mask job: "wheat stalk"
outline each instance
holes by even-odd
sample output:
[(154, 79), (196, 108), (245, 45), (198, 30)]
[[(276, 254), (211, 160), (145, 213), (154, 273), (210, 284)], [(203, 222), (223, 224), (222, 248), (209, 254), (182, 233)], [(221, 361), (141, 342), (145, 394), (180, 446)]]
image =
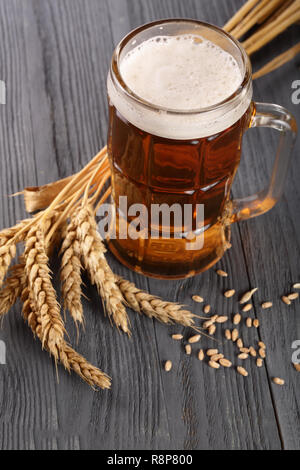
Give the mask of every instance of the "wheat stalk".
[[(55, 350), (46, 348), (54, 357), (57, 362), (58, 359), (68, 372), (72, 370), (93, 388), (98, 387), (104, 389), (109, 389), (111, 384), (110, 378), (103, 372), (88, 362), (83, 356), (79, 354), (67, 344), (64, 339), (57, 348), (56, 352)], [(25, 287), (22, 292), (23, 309), (22, 313), (24, 318), (27, 322), (35, 337), (38, 337), (42, 343), (43, 341), (42, 322), (41, 315), (34, 310), (34, 303), (32, 302), (29, 289)]]
[(63, 238), (63, 242), (61, 250), (62, 256), (61, 270), (62, 294), (64, 301), (64, 309), (69, 311), (76, 325), (83, 324), (84, 320), (83, 309), (81, 301), (81, 272), (80, 249), (79, 242), (77, 238), (77, 226), (76, 221), (72, 219), (70, 223), (66, 227)]
[(46, 253), (44, 237), (43, 232), (35, 226), (29, 230), (24, 253), (25, 259), (26, 282), (30, 292), (32, 303), (41, 316), (42, 338), (43, 347), (47, 347), (55, 357), (57, 353), (57, 348), (63, 341), (65, 330), (63, 321), (60, 312), (60, 308), (56, 299), (56, 294), (51, 282), (50, 271), (48, 265), (48, 257)]
[(116, 278), (119, 287), (130, 308), (139, 313), (143, 313), (150, 318), (154, 318), (163, 323), (168, 324), (172, 324), (177, 323), (187, 327), (191, 327), (195, 324), (193, 318), (200, 318), (189, 311), (182, 309), (182, 305), (172, 302), (164, 301), (158, 297), (150, 294), (137, 288), (134, 284), (118, 276)]
[(110, 318), (112, 318), (117, 327), (121, 329), (128, 334), (130, 334), (128, 316), (124, 304), (124, 299), (116, 282), (115, 277), (105, 258), (105, 254), (106, 250), (101, 237), (97, 229), (93, 208), (89, 204), (85, 204), (76, 212), (77, 234), (83, 262), (85, 268), (88, 272), (92, 283), (96, 285), (99, 293), (104, 301), (106, 310)]
[[(4, 229), (0, 231), (0, 247), (7, 243), (9, 240), (15, 237), (15, 241), (16, 243), (25, 240), (27, 232), (26, 233), (26, 228), (31, 221), (32, 223), (32, 219), (24, 219), (19, 223), (11, 227), (7, 228)], [(22, 234), (21, 232), (23, 229)], [(20, 234), (18, 237), (19, 232)]]

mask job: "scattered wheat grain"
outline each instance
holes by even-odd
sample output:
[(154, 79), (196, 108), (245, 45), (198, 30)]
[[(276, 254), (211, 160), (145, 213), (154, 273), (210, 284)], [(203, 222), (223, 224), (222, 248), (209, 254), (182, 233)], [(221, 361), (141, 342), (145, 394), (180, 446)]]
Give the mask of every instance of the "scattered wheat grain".
[(177, 340), (178, 341), (183, 339), (183, 335), (181, 334), (173, 334), (172, 337), (173, 340)]
[(290, 300), (287, 296), (282, 296), (281, 299), (286, 305), (291, 305), (291, 301)]
[(221, 358), (219, 361), (220, 365), (224, 367), (227, 367), (228, 368), (232, 366), (232, 362), (225, 358)]
[(274, 304), (270, 301), (265, 301), (267, 302), (263, 302), (261, 306), (262, 306), (263, 309), (267, 309), (272, 307), (273, 305)]
[(263, 362), (262, 358), (257, 358), (256, 363), (257, 367), (261, 368), (263, 366)]
[(208, 364), (211, 368), (218, 369), (220, 368), (220, 364), (216, 362), (212, 361), (209, 361)]
[(198, 353), (198, 359), (201, 361), (203, 361), (205, 356), (204, 357), (204, 353), (203, 349), (200, 349)]
[(245, 377), (247, 377), (249, 375), (245, 368), (244, 368), (240, 366), (237, 367), (237, 372), (241, 375)]
[(244, 294), (243, 295), (240, 300), (240, 304), (243, 304), (247, 302), (251, 299), (253, 295), (258, 289), (259, 288), (255, 288), (249, 291)]
[(233, 342), (234, 342), (238, 339), (239, 335), (239, 333), (237, 329), (233, 329), (231, 336)]
[(235, 293), (235, 290), (233, 289), (229, 289), (231, 290), (228, 290), (224, 292), (224, 296), (227, 298), (231, 298)]
[(247, 312), (251, 310), (253, 308), (252, 304), (248, 303), (250, 304), (246, 304), (242, 309), (243, 312)]
[(208, 304), (209, 305), (205, 305), (203, 310), (205, 314), (208, 314), (210, 312), (211, 308), (212, 307)]
[(216, 272), (219, 276), (224, 277), (228, 277), (228, 273), (220, 269), (219, 268)]
[(204, 300), (201, 296), (197, 295), (193, 295), (192, 298), (192, 300), (198, 303), (202, 303)]
[(202, 335), (198, 334), (196, 335), (195, 335), (189, 338), (188, 341), (191, 345), (192, 344), (199, 342), (199, 341), (201, 337), (201, 336)]
[(285, 382), (283, 379), (276, 377), (274, 378), (273, 379), (273, 383), (277, 384), (278, 385), (282, 386), (286, 383)]

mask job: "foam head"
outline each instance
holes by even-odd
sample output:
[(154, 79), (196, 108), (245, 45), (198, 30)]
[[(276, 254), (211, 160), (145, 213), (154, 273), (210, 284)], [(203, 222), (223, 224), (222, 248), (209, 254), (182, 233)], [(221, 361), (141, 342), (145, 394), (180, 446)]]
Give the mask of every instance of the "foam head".
[(196, 111), (218, 104), (230, 97), (239, 87), (243, 80), (242, 71), (237, 61), (231, 54), (212, 42), (199, 36), (193, 35), (180, 35), (176, 36), (157, 36), (144, 41), (125, 54), (120, 63), (120, 73), (128, 88), (138, 97), (152, 105), (178, 111), (186, 111), (182, 114), (169, 112), (165, 110), (153, 110), (149, 107), (142, 108), (118, 92), (109, 79), (108, 86), (109, 95), (112, 102), (120, 112), (129, 122), (146, 131), (159, 136), (175, 139), (190, 139), (212, 135), (225, 129), (236, 122), (249, 107), (251, 97), (247, 96), (245, 100), (236, 107), (231, 108), (230, 112), (218, 119), (211, 113), (200, 113)]

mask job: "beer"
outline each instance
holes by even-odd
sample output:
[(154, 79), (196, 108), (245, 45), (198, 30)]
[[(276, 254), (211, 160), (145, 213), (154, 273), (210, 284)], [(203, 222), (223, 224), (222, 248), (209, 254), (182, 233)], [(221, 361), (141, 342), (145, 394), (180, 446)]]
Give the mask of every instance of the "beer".
[[(185, 33), (176, 35), (156, 35), (145, 40), (132, 35), (127, 41), (131, 48), (119, 51), (118, 63), (114, 62), (108, 79), (109, 117), (108, 149), (112, 173), (112, 195), (116, 208), (116, 238), (109, 239), (109, 247), (121, 262), (139, 272), (156, 277), (177, 278), (191, 276), (210, 267), (220, 259), (229, 245), (231, 216), (230, 189), (240, 161), (242, 136), (249, 124), (253, 113), (250, 87), (242, 97), (238, 96), (234, 105), (225, 110), (219, 104), (234, 96), (244, 80), (245, 71), (235, 57), (216, 43), (199, 35)], [(192, 205), (192, 219), (188, 224), (175, 222), (171, 215), (167, 227), (161, 219), (156, 229), (159, 236), (153, 237), (153, 221), (151, 217), (151, 207), (156, 204), (181, 205), (183, 214), (186, 205)], [(120, 196), (126, 196), (128, 206), (139, 203), (145, 207), (143, 236), (134, 239), (130, 237), (119, 237), (120, 222), (129, 225), (132, 220), (120, 207)], [(196, 206), (204, 204), (204, 220), (200, 227), (196, 217)], [(202, 240), (201, 249), (190, 249), (191, 240), (196, 243), (201, 236)], [(169, 229), (170, 237), (165, 236)], [(175, 236), (180, 231), (181, 237)]]

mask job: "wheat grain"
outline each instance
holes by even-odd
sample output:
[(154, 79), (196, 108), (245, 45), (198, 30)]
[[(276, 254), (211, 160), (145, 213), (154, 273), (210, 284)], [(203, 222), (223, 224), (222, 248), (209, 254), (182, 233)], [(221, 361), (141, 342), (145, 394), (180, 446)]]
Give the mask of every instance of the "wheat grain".
[(298, 364), (295, 363), (293, 364), (295, 369), (296, 369), (296, 371), (300, 372), (300, 363)]
[(211, 336), (215, 334), (216, 330), (216, 325), (214, 324), (212, 324), (208, 329), (209, 336), (210, 334)]
[(240, 304), (242, 304), (246, 303), (251, 299), (253, 295), (258, 289), (259, 288), (255, 288), (249, 291), (244, 294), (243, 295), (240, 300)]
[(215, 319), (216, 323), (217, 323), (221, 324), (227, 322), (228, 320), (228, 316), (217, 316), (216, 321)]
[(191, 355), (192, 349), (191, 350), (191, 346), (192, 345), (188, 344), (186, 345), (185, 346), (185, 351), (187, 355)]
[(200, 349), (198, 353), (198, 359), (201, 361), (205, 360), (204, 359), (204, 353), (203, 349)]
[(210, 312), (211, 308), (212, 307), (208, 304), (209, 305), (205, 305), (203, 309), (204, 313), (207, 314)]
[(228, 329), (226, 329), (225, 332), (225, 337), (227, 340), (231, 340), (232, 339), (232, 335), (230, 330)]
[(208, 364), (211, 368), (218, 369), (220, 368), (220, 364), (216, 362), (212, 361), (209, 361)]
[(224, 296), (227, 298), (231, 298), (235, 293), (235, 290), (233, 289), (229, 289), (231, 290), (228, 290), (224, 292)]
[(233, 342), (236, 342), (239, 336), (239, 333), (237, 329), (233, 329), (232, 333), (231, 334), (231, 338)]
[(237, 367), (237, 372), (241, 375), (245, 377), (247, 377), (249, 375), (245, 368), (244, 368), (240, 366)]
[(183, 335), (181, 334), (173, 334), (172, 337), (172, 339), (176, 340), (179, 341), (177, 340), (181, 340), (183, 339)]
[(167, 360), (165, 363), (164, 367), (165, 371), (169, 372), (172, 368), (172, 361), (168, 360)]
[(273, 379), (273, 383), (277, 384), (278, 385), (282, 386), (286, 383), (285, 382), (283, 379), (276, 377), (274, 378)]
[(199, 342), (200, 338), (201, 338), (200, 334), (196, 334), (198, 335), (195, 335), (189, 338), (188, 341), (191, 345), (192, 344)]
[(218, 354), (218, 349), (208, 349), (206, 352), (207, 356), (210, 356), (208, 357)]
[(250, 349), (245, 347), (241, 347), (240, 350), (241, 353), (244, 353), (249, 354), (250, 350)]
[(263, 366), (263, 362), (262, 358), (257, 358), (256, 363), (257, 367), (260, 368)]
[(263, 309), (267, 309), (272, 307), (273, 305), (273, 303), (269, 301), (265, 301), (267, 302), (263, 302), (261, 306), (262, 306)]
[(122, 293), (130, 308), (139, 313), (143, 313), (150, 318), (154, 318), (163, 323), (170, 324), (178, 323), (184, 326), (193, 326), (195, 315), (189, 311), (182, 309), (181, 305), (176, 303), (164, 301), (158, 297), (148, 293), (139, 289), (132, 283), (120, 277), (117, 277), (117, 283)]
[(129, 322), (122, 294), (116, 282), (115, 277), (105, 258), (105, 254), (106, 250), (99, 232), (98, 232), (94, 215), (94, 211), (90, 205), (84, 204), (76, 213), (77, 233), (82, 259), (85, 268), (88, 272), (92, 283), (96, 285), (99, 293), (104, 301), (104, 305), (110, 318), (112, 318), (117, 327), (122, 329), (125, 333), (130, 334), (129, 326)]
[(238, 313), (234, 315), (233, 322), (234, 325), (238, 325), (241, 321), (241, 315)]
[(218, 362), (219, 360), (224, 358), (224, 355), (222, 353), (218, 353), (218, 354), (211, 356), (210, 360), (214, 362)]
[(287, 296), (282, 296), (281, 299), (286, 305), (291, 305), (291, 301), (290, 300)]
[(219, 269), (215, 272), (221, 277), (228, 277), (228, 273), (220, 269)]
[(201, 296), (197, 295), (193, 295), (192, 298), (192, 300), (198, 303), (202, 303), (204, 300)]
[(259, 351), (258, 351), (261, 358), (264, 359), (266, 358), (266, 352), (264, 348), (260, 348)]
[(238, 356), (239, 359), (244, 360), (248, 358), (249, 356), (249, 354), (245, 353), (240, 353)]
[(250, 304), (246, 304), (242, 309), (243, 312), (247, 312), (251, 310), (253, 308), (252, 304), (248, 303)]
[(289, 300), (294, 300), (298, 298), (299, 297), (299, 293), (292, 293), (287, 296)]
[(229, 368), (232, 366), (232, 362), (225, 358), (221, 358), (219, 361), (220, 365), (224, 367)]

